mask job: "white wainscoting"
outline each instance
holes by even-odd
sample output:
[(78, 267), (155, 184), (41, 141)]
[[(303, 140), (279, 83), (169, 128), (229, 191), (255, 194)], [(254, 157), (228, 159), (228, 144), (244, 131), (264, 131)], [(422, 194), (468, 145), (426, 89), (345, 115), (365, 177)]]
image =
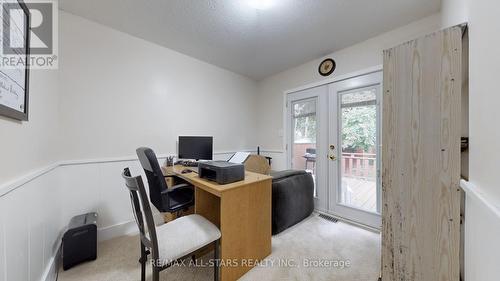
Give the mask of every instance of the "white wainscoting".
[[(134, 156), (120, 158), (70, 161), (55, 163), (15, 181), (0, 186), (0, 280), (20, 280), (41, 281), (54, 280), (55, 274), (54, 261), (60, 245), (60, 239), (66, 225), (71, 217), (78, 214), (94, 211), (99, 212), (99, 241), (136, 231), (132, 216), (128, 194), (125, 190), (120, 176), (123, 168), (130, 167), (133, 174), (144, 174), (141, 168)], [(477, 188), (466, 182), (461, 182), (467, 195), (466, 204), (466, 280), (496, 280), (496, 276), (500, 275), (500, 269), (496, 264), (496, 258), (500, 250), (500, 207), (488, 201)], [(261, 150), (262, 155), (273, 157), (273, 170), (279, 170), (286, 168), (284, 151)], [(227, 160), (234, 152), (220, 152), (215, 154), (214, 159)], [(476, 271), (477, 263), (481, 263), (482, 267), (490, 270)], [(166, 155), (159, 155), (160, 164), (164, 161)]]
[[(55, 279), (55, 258), (59, 249), (62, 235), (69, 220), (76, 215), (89, 212), (95, 212), (99, 213), (98, 224), (98, 237), (100, 241), (127, 234), (137, 232), (131, 209), (129, 196), (125, 189), (121, 175), (124, 168), (129, 166), (133, 175), (142, 175), (147, 187), (147, 182), (139, 162), (135, 156), (116, 158), (62, 161), (51, 165), (0, 186), (0, 281), (46, 281)], [(217, 152), (213, 155), (215, 160), (227, 160), (235, 152)], [(159, 162), (164, 163), (167, 154), (159, 155)]]
[(50, 268), (59, 246), (61, 230), (64, 224), (62, 220), (61, 189), (59, 182), (59, 171), (53, 167), (42, 174), (28, 181), (7, 193), (0, 195), (0, 280), (44, 280), (43, 276), (49, 275)]
[(500, 268), (498, 265), (498, 258), (500, 251), (500, 205), (493, 202), (484, 194), (482, 193), (481, 189), (466, 181), (461, 181), (461, 187), (466, 191), (465, 222), (465, 280), (476, 281), (495, 281), (499, 280), (500, 272)]

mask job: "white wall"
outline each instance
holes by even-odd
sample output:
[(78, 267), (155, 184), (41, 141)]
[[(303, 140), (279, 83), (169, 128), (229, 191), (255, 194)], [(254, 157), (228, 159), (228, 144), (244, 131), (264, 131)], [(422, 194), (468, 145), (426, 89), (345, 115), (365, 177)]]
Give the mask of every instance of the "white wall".
[(497, 66), (500, 62), (500, 54), (497, 49), (500, 42), (500, 34), (498, 30), (500, 23), (497, 15), (500, 11), (500, 3), (486, 0), (444, 0), (443, 5), (443, 15), (448, 15), (442, 19), (445, 26), (467, 21), (469, 26), (469, 101), (470, 159), (470, 181), (477, 187), (482, 189), (489, 195), (490, 199), (500, 204), (500, 186), (496, 173), (500, 157), (500, 151), (495, 148), (500, 137), (500, 131), (491, 128), (495, 126), (494, 121), (500, 119), (500, 112), (497, 105), (500, 101), (500, 97), (497, 93), (498, 87), (497, 78), (500, 73)]
[[(323, 58), (319, 58), (294, 68), (275, 75), (259, 82), (258, 113), (258, 130), (259, 134), (258, 143), (262, 146), (269, 150), (283, 150), (284, 146), (283, 137), (283, 113), (284, 105), (283, 92), (297, 87), (325, 79), (317, 73), (317, 69), (319, 64)], [(379, 65), (383, 63), (382, 51), (406, 41), (439, 29), (441, 25), (441, 18), (439, 14), (436, 14), (392, 31), (386, 33), (350, 47), (325, 56), (333, 58), (337, 64), (337, 68), (334, 75), (342, 75)], [(276, 158), (274, 169), (283, 169), (286, 167), (283, 152), (279, 156), (275, 154)]]
[(500, 12), (500, 3), (496, 1), (475, 0), (466, 2), (468, 9), (470, 48), (470, 142), (470, 180), (477, 186), (483, 189), (500, 206), (500, 184), (497, 177), (500, 155), (500, 150), (496, 149), (500, 135), (500, 130), (492, 129), (496, 127), (495, 120), (500, 120), (500, 113), (498, 106), (500, 99), (497, 80), (499, 75), (500, 55), (498, 46), (500, 45), (500, 20), (497, 16)]
[(230, 151), (253, 148), (256, 144), (255, 96), (257, 84), (252, 80), (168, 49), (114, 30), (104, 26), (61, 11), (60, 16), (60, 79), (62, 126), (65, 142), (64, 157), (68, 159), (78, 159), (122, 156), (135, 154), (135, 149), (140, 146), (149, 146), (159, 153), (175, 153), (177, 136), (182, 134), (214, 135), (214, 151)]
[(500, 55), (498, 51), (500, 42), (500, 17), (500, 2), (488, 0), (443, 0), (442, 5), (443, 18), (442, 22), (444, 27), (468, 21), (469, 31), (469, 131), (470, 138), (469, 151), (469, 179), (471, 183), (467, 190), (466, 205), (465, 269), (466, 281), (491, 281), (500, 279), (500, 268), (497, 263), (500, 251), (500, 241), (498, 237), (500, 230), (500, 184), (497, 177), (500, 157), (500, 152), (497, 148), (500, 135), (496, 121), (500, 119), (498, 87), (497, 79), (500, 74), (498, 67), (500, 63)]
[[(153, 148), (159, 157), (176, 153), (177, 135), (214, 135), (215, 158), (229, 159), (230, 152), (254, 148), (256, 139), (256, 83), (252, 80), (162, 47), (65, 12), (60, 12), (60, 70), (60, 101), (62, 125), (60, 130), (64, 133), (63, 159), (72, 161), (61, 168), (61, 185), (72, 189), (66, 195), (65, 220), (78, 213), (96, 211), (100, 214), (98, 226), (104, 239), (119, 233), (116, 229), (127, 230), (130, 226), (135, 230), (132, 220), (129, 198), (124, 188), (121, 173), (126, 166), (134, 167), (137, 175), (140, 171), (134, 150), (142, 145)], [(81, 178), (77, 183), (74, 178)]]
[(59, 134), (58, 95), (57, 70), (31, 70), (30, 75), (29, 100), (30, 104), (29, 109), (29, 122), (22, 122), (0, 116), (0, 134), (1, 138), (0, 153), (1, 157), (0, 166), (0, 186), (5, 182), (12, 180), (19, 176), (53, 162), (57, 160), (59, 153), (58, 149)]
[(0, 153), (1, 157), (0, 168), (0, 280), (38, 280), (51, 258), (55, 253), (56, 236), (61, 227), (59, 213), (60, 203), (56, 173), (48, 173), (45, 177), (33, 180), (23, 184), (23, 188), (8, 193), (16, 183), (18, 177), (32, 173), (44, 166), (49, 165), (57, 160), (59, 156), (58, 146), (59, 142), (58, 79), (57, 70), (32, 70), (30, 74), (30, 95), (29, 122), (19, 122), (0, 116), (0, 126), (1, 138)]
[(470, 189), (466, 191), (465, 235), (465, 281), (496, 281), (500, 279), (500, 270), (498, 263), (500, 252), (500, 242), (498, 237), (500, 237), (500, 210), (499, 206), (491, 205), (489, 195), (484, 193), (476, 186), (468, 184)]
[(468, 13), (467, 0), (442, 0), (441, 15), (442, 13), (442, 27), (449, 27), (467, 22), (468, 17)]

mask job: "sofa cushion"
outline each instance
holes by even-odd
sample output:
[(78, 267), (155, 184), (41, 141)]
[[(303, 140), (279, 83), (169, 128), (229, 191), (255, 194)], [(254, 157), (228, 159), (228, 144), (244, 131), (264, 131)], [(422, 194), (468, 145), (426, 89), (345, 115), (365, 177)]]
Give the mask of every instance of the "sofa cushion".
[(302, 170), (284, 170), (282, 171), (275, 171), (271, 172), (271, 176), (273, 177), (273, 182), (276, 182), (286, 178), (289, 177), (296, 175), (308, 174), (306, 171)]

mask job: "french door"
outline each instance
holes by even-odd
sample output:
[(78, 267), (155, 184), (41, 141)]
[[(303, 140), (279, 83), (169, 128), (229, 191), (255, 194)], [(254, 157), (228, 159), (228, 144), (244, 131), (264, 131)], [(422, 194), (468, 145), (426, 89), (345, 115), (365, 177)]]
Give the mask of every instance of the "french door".
[(330, 84), (329, 91), (329, 154), (328, 158), (329, 190), (329, 212), (350, 220), (376, 228), (381, 228), (381, 218), (380, 214), (381, 206), (380, 155), (380, 126), (381, 122), (380, 109), (380, 102), (382, 82), (382, 72), (370, 74), (356, 77)]
[(287, 168), (305, 170), (313, 175), (315, 188), (314, 192), (315, 206), (317, 210), (328, 211), (328, 192), (327, 147), (328, 117), (327, 113), (328, 109), (328, 84), (298, 92), (288, 94), (286, 105), (287, 122), (286, 126), (287, 138)]
[(382, 72), (376, 72), (293, 93), (287, 95), (286, 107), (287, 121), (286, 129), (287, 135), (287, 158), (288, 168), (297, 169), (304, 169), (312, 174), (315, 182), (315, 208), (320, 211), (329, 213), (359, 223), (378, 228), (381, 226), (380, 212), (381, 206), (380, 197), (380, 111), (379, 107), (381, 94)]

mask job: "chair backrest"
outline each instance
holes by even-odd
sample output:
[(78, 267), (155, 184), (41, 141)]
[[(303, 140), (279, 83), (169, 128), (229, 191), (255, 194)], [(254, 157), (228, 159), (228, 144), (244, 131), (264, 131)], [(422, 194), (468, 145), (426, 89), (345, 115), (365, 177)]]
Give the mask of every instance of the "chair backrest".
[(268, 175), (270, 173), (271, 169), (269, 163), (265, 157), (260, 155), (255, 155), (253, 154), (248, 157), (244, 163), (245, 169), (245, 170), (257, 173), (262, 174)]
[(139, 229), (141, 241), (144, 245), (152, 250), (153, 257), (157, 259), (159, 256), (158, 247), (158, 243), (155, 225), (152, 212), (147, 195), (141, 176), (133, 177), (131, 176), (129, 168), (125, 168), (121, 176), (125, 179), (125, 184), (129, 191), (133, 211), (135, 220)]
[(137, 155), (146, 175), (148, 181), (149, 189), (149, 193), (150, 199), (153, 204), (160, 212), (164, 211), (161, 192), (167, 190), (167, 187), (164, 176), (160, 167), (156, 156), (153, 150), (145, 147), (141, 147), (136, 150)]

